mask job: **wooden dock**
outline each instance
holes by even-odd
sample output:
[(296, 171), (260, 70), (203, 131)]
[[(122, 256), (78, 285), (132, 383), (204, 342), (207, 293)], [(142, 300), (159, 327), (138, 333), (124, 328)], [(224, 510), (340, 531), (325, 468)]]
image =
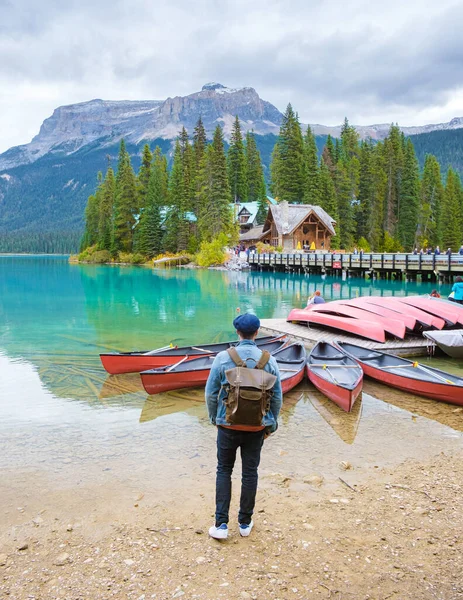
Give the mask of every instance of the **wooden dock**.
[(348, 275), (365, 276), (374, 274), (375, 277), (401, 279), (405, 277), (415, 280), (418, 275), (423, 280), (435, 281), (439, 279), (449, 281), (457, 274), (463, 275), (463, 255), (454, 253), (450, 255), (429, 255), (398, 253), (368, 253), (356, 254), (336, 252), (331, 253), (323, 252), (304, 253), (298, 250), (291, 253), (250, 254), (248, 260), (250, 267), (255, 270), (268, 271), (267, 270), (305, 273), (326, 274), (334, 276), (339, 275), (344, 272)]
[(337, 340), (352, 343), (364, 347), (368, 349), (377, 350), (400, 356), (412, 356), (427, 355), (430, 342), (423, 337), (413, 337), (403, 340), (389, 340), (384, 343), (380, 343), (353, 336), (305, 326), (288, 322), (284, 319), (261, 319), (261, 329), (272, 334), (286, 334), (295, 340), (303, 342), (306, 347), (310, 348), (320, 341), (331, 342)]

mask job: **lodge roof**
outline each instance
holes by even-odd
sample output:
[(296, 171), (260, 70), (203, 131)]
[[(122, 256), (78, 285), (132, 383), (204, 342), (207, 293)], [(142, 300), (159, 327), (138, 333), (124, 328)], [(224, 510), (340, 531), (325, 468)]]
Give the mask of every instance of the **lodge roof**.
[(240, 206), (239, 211), (237, 216), (239, 217), (243, 211), (245, 209), (249, 214), (249, 216), (246, 223), (250, 224), (254, 222), (258, 212), (259, 207), (258, 202), (244, 202), (239, 205)]
[(331, 235), (335, 235), (334, 225), (336, 222), (330, 217), (326, 211), (319, 206), (315, 205), (293, 204), (289, 204), (285, 202), (280, 203), (269, 207), (271, 213), (276, 227), (280, 235), (290, 235), (312, 212), (327, 229)]
[(261, 239), (263, 235), (263, 225), (259, 226), (257, 226), (252, 228), (248, 231), (244, 233), (239, 236), (239, 240), (244, 242), (249, 241), (257, 241)]

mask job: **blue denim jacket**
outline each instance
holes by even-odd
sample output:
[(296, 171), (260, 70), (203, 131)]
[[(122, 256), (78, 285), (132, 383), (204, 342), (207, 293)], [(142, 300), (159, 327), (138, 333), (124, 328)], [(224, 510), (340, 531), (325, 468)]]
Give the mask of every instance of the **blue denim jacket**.
[[(226, 350), (218, 354), (213, 363), (206, 385), (205, 393), (208, 412), (211, 423), (215, 425), (227, 425), (226, 417), (226, 408), (223, 401), (226, 396), (225, 386), (228, 385), (225, 374), (225, 371), (236, 366)], [(270, 432), (277, 430), (277, 421), (282, 403), (282, 392), (280, 376), (278, 366), (275, 358), (271, 356), (269, 361), (265, 367), (265, 370), (278, 377), (272, 391), (273, 393), (270, 402), (270, 410), (263, 418), (262, 425), (269, 427)], [(242, 360), (251, 359), (246, 362), (251, 367), (255, 366), (261, 356), (262, 352), (252, 340), (242, 340), (236, 348)]]

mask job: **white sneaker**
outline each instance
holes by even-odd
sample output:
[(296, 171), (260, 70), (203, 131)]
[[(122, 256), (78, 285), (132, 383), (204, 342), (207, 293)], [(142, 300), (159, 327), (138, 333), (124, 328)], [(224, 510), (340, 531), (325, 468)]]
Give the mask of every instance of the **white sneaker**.
[(250, 524), (240, 524), (239, 527), (239, 531), (241, 536), (244, 537), (248, 537), (250, 534), (252, 530), (253, 526), (253, 521), (251, 520)]
[(214, 526), (210, 527), (209, 531), (209, 535), (214, 538), (217, 539), (227, 539), (228, 535), (228, 528), (227, 524), (223, 523), (218, 527)]

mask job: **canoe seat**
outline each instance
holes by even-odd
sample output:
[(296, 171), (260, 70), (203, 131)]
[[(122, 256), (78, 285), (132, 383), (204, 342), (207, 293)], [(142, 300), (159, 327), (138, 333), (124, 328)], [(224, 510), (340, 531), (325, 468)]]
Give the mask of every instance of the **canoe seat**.
[(345, 358), (345, 355), (340, 353), (331, 356), (327, 356), (323, 354), (313, 353), (313, 351), (310, 355), (310, 357), (323, 360), (333, 360), (333, 359), (337, 360)]

